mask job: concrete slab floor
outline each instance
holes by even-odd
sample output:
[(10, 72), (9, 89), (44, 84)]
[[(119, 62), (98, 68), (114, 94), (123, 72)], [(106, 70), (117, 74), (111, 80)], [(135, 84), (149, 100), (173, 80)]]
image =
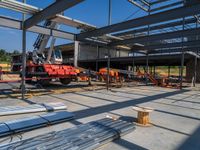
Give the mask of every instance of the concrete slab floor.
[[(199, 150), (200, 148), (200, 91), (192, 91), (188, 89), (179, 90), (175, 89), (163, 88), (147, 86), (136, 86), (132, 87), (114, 88), (110, 91), (103, 90), (79, 92), (62, 94), (53, 94), (33, 97), (25, 101), (18, 99), (6, 98), (0, 99), (0, 106), (13, 105), (29, 105), (28, 101), (36, 103), (53, 102), (64, 102), (68, 107), (68, 111), (72, 112), (76, 115), (76, 119), (71, 121), (40, 129), (38, 129), (28, 132), (22, 134), (22, 139), (25, 139), (39, 135), (53, 131), (62, 130), (76, 125), (103, 118), (108, 114), (122, 118), (129, 117), (137, 118), (137, 113), (130, 108), (134, 105), (153, 107), (155, 111), (151, 113), (151, 121), (154, 125), (150, 127), (143, 127), (137, 126), (136, 130), (118, 140), (109, 143), (101, 147), (100, 149), (105, 150), (116, 149), (114, 150), (136, 149), (143, 150), (148, 149), (155, 150), (166, 149), (164, 150), (189, 149)], [(31, 116), (34, 114), (27, 114), (25, 115), (18, 115), (14, 116), (0, 117), (0, 121), (10, 120), (18, 118), (22, 118), (27, 116)], [(11, 139), (3, 138), (0, 141), (2, 143), (9, 143)], [(11, 141), (16, 141), (21, 140), (16, 135)]]

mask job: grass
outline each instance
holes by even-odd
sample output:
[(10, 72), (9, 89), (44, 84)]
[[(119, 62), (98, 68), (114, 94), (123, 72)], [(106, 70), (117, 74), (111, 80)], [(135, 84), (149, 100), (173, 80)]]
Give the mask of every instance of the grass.
[[(168, 76), (168, 67), (164, 66), (159, 66), (157, 67), (156, 68), (156, 73), (161, 76)], [(175, 67), (171, 67), (170, 70), (170, 75), (177, 76), (179, 76), (179, 66), (173, 66)], [(184, 67), (183, 72), (183, 76), (187, 75), (186, 74), (186, 67)]]
[[(156, 74), (160, 76), (168, 76), (168, 67), (166, 66), (156, 66), (155, 71)], [(179, 76), (179, 66), (172, 66), (174, 67), (170, 67), (170, 75), (173, 76)], [(186, 67), (184, 67), (183, 72), (183, 76), (186, 76)], [(144, 72), (144, 71), (142, 67), (140, 67), (140, 70), (143, 74)], [(151, 72), (151, 67), (149, 67), (149, 71)], [(153, 72), (153, 67), (152, 69), (152, 74)]]

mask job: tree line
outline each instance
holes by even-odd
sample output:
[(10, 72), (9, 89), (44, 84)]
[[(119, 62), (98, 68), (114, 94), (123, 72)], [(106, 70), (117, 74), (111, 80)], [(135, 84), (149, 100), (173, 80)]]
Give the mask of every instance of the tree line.
[(0, 49), (0, 63), (6, 62), (10, 62), (11, 60), (11, 56), (17, 54), (21, 53), (17, 50), (12, 51), (14, 52), (9, 52), (3, 49)]

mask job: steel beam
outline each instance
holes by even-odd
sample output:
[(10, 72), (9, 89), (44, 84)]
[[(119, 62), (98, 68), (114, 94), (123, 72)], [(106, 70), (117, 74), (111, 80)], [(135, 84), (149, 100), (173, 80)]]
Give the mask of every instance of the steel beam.
[[(2, 0), (1, 4), (0, 2), (0, 7), (1, 7), (12, 10), (26, 14), (30, 14), (33, 15), (39, 12), (40, 11), (42, 11), (42, 9), (40, 9), (31, 5), (25, 4), (25, 3), (14, 0)], [(49, 20), (62, 24), (63, 24), (74, 27), (88, 30), (89, 29), (96, 29), (96, 26), (91, 25), (87, 23), (74, 19), (58, 14), (54, 16)]]
[(77, 40), (81, 40), (85, 38), (92, 37), (96, 37), (105, 34), (116, 32), (132, 28), (144, 26), (148, 24), (153, 24), (171, 20), (180, 18), (188, 16), (196, 15), (196, 14), (200, 13), (200, 4), (198, 5), (196, 5), (188, 7), (183, 7), (170, 10), (167, 11), (154, 14), (138, 18), (123, 22), (100, 28), (89, 32), (81, 33), (78, 35), (77, 36)]
[(147, 36), (138, 37), (124, 40), (114, 42), (110, 43), (110, 46), (120, 45), (129, 44), (139, 43), (147, 41), (157, 41), (166, 39), (170, 39), (182, 37), (188, 37), (188, 36), (200, 34), (200, 28), (196, 28), (198, 29), (190, 29), (182, 31), (183, 30), (171, 32), (158, 34)]
[(164, 9), (171, 7), (172, 7), (183, 4), (183, 1), (178, 1), (180, 2), (175, 2), (170, 4), (158, 7), (150, 10), (150, 12), (153, 12)]
[(133, 0), (129, 0), (127, 1), (133, 4), (143, 10), (147, 12), (148, 12), (148, 9), (142, 6), (138, 3)]
[[(67, 32), (66, 32), (59, 30), (51, 29), (36, 25), (37, 26), (30, 27), (32, 28), (27, 29), (27, 31), (37, 33), (48, 35), (60, 38), (71, 40), (73, 41), (74, 39), (74, 34)], [(0, 16), (0, 26), (2, 26), (15, 29), (22, 30), (22, 21), (12, 19)]]
[(141, 4), (142, 2), (143, 4), (148, 6), (149, 7), (150, 6), (149, 2), (148, 2), (145, 0), (140, 0)]
[[(179, 21), (178, 21), (167, 23), (154, 26), (152, 26), (150, 27), (150, 31), (156, 30), (159, 29), (167, 28), (171, 27), (178, 26), (182, 25), (183, 21), (181, 20)], [(125, 32), (114, 34), (112, 35), (117, 36), (123, 36), (133, 34), (142, 32), (146, 32), (148, 31), (148, 27), (144, 27), (146, 28), (143, 28), (132, 30)], [(186, 20), (185, 19), (185, 24), (189, 24), (194, 23), (197, 21), (195, 18), (191, 18)]]
[(150, 2), (150, 5), (153, 5), (161, 3), (168, 1), (170, 0), (156, 0), (158, 1)]
[(191, 41), (185, 42), (181, 43), (183, 42), (169, 43), (164, 44), (154, 45), (144, 46), (143, 49), (149, 50), (153, 50), (157, 49), (166, 48), (181, 47), (181, 46), (188, 47), (200, 47), (200, 40), (194, 40), (196, 41)]
[(60, 24), (66, 24), (64, 25), (75, 27), (81, 29), (87, 29), (85, 30), (90, 29), (96, 29), (97, 27), (81, 21), (74, 19), (61, 15), (56, 15), (55, 17), (51, 18), (51, 21), (53, 21)]
[(81, 2), (85, 1), (83, 0), (59, 0), (57, 1), (41, 11), (37, 13), (25, 21), (25, 29), (27, 29), (33, 26), (42, 21), (50, 18), (61, 12), (78, 4)]
[(0, 0), (0, 7), (4, 8), (9, 9), (23, 13), (25, 13), (32, 14), (37, 12), (41, 10), (40, 9), (36, 7), (29, 5), (25, 3), (14, 0)]
[(162, 50), (163, 49), (159, 50), (150, 51), (149, 54), (156, 54), (169, 53), (173, 53), (171, 54), (176, 53), (180, 53), (184, 51), (184, 52), (188, 52), (186, 51), (191, 52), (197, 52), (195, 51), (200, 50), (200, 47), (192, 47), (188, 48), (174, 48)]

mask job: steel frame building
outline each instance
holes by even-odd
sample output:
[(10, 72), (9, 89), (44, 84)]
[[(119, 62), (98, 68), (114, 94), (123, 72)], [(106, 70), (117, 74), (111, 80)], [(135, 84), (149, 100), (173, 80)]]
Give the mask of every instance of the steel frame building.
[[(200, 2), (197, 0), (178, 0), (174, 1), (168, 0), (127, 0), (131, 3), (147, 13), (147, 15), (142, 17), (131, 19), (130, 20), (110, 25), (101, 28), (64, 16), (58, 14), (63, 11), (85, 1), (83, 0), (60, 0), (53, 3), (44, 9), (40, 9), (34, 6), (28, 5), (25, 0), (22, 1), (25, 3), (13, 0), (0, 0), (0, 7), (10, 9), (24, 14), (23, 20), (16, 20), (4, 16), (0, 16), (0, 26), (2, 26), (17, 29), (23, 31), (22, 48), (23, 46), (23, 72), (22, 81), (23, 89), (22, 94), (25, 90), (25, 85), (26, 47), (26, 32), (28, 31), (43, 34), (75, 41), (74, 58), (74, 65), (78, 66), (78, 56), (80, 45), (80, 43), (88, 43), (93, 45), (105, 47), (108, 51), (108, 57), (110, 49), (117, 49), (118, 47), (122, 47), (134, 53), (142, 53), (146, 56), (147, 60), (146, 66), (148, 71), (148, 56), (153, 54), (178, 52), (182, 54), (182, 58), (180, 62), (181, 66), (181, 77), (180, 84), (182, 85), (184, 58), (184, 54), (189, 51), (193, 54), (195, 59), (194, 80), (196, 80), (197, 68), (197, 60), (199, 56), (200, 45), (199, 40), (200, 30), (199, 26), (200, 20), (199, 16), (200, 14)], [(57, 30), (44, 27), (38, 24), (42, 21), (47, 20), (47, 19), (66, 25), (82, 29), (85, 31), (78, 34), (68, 32), (61, 30)], [(29, 19), (24, 15), (30, 14)], [(111, 8), (111, 0), (109, 2)], [(111, 13), (110, 13), (109, 18), (111, 18)]]

